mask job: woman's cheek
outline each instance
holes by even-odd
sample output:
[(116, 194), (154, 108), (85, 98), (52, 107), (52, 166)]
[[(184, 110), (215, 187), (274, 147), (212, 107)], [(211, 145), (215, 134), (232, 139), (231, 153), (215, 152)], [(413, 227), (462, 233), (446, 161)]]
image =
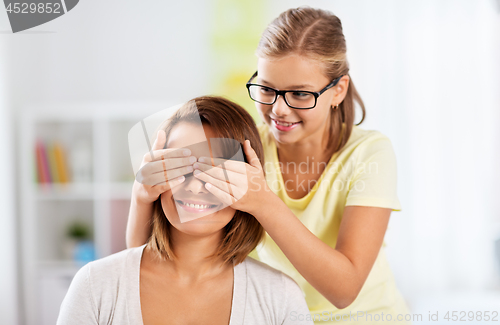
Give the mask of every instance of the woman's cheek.
[(166, 216), (172, 217), (177, 215), (177, 211), (175, 205), (173, 201), (173, 197), (170, 190), (169, 192), (162, 193), (160, 196), (161, 203), (163, 211)]

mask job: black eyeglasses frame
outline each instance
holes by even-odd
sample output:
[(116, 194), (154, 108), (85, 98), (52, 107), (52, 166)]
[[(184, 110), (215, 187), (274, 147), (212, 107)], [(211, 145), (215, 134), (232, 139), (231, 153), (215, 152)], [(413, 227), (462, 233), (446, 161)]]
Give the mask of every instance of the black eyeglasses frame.
[[(301, 90), (278, 90), (271, 87), (253, 83), (251, 83), (252, 79), (256, 77), (259, 71), (256, 71), (248, 81), (246, 85), (250, 98), (254, 101), (266, 105), (272, 105), (276, 102), (277, 98), (281, 95), (288, 106), (294, 109), (311, 109), (315, 107), (317, 103), (317, 98), (327, 90), (335, 86), (340, 80), (344, 75), (342, 75), (335, 79), (324, 88), (317, 92)], [(314, 106), (306, 108), (300, 107), (295, 107), (289, 104), (286, 98), (285, 94), (289, 92), (295, 92), (308, 93), (313, 95), (315, 99)], [(275, 92), (275, 97), (273, 103), (264, 103), (254, 99), (251, 95), (250, 88), (252, 85), (266, 88)]]

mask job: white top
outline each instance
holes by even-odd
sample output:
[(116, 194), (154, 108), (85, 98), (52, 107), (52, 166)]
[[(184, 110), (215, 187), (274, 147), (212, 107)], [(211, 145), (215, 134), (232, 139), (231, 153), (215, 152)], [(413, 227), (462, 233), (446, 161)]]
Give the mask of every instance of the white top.
[[(80, 269), (75, 276), (61, 306), (57, 324), (64, 325), (76, 324), (81, 325), (91, 324), (108, 325), (143, 325), (140, 300), (140, 265), (143, 251), (146, 245), (129, 249), (89, 263)], [(310, 320), (308, 308), (302, 291), (293, 279), (281, 272), (248, 256), (244, 261), (233, 268), (234, 276), (232, 305), (229, 325), (306, 324), (314, 324)]]

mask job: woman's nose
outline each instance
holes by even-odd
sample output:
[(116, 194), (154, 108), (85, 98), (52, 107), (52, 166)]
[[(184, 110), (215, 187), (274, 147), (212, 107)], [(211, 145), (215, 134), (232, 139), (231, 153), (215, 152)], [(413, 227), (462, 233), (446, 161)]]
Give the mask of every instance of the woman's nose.
[(193, 194), (208, 193), (204, 185), (205, 183), (197, 178), (193, 176), (186, 177), (186, 178), (184, 186), (184, 190), (189, 191), (191, 191)]
[(291, 109), (286, 103), (283, 96), (279, 95), (276, 100), (276, 101), (273, 105), (272, 112), (277, 116), (285, 116), (291, 113)]

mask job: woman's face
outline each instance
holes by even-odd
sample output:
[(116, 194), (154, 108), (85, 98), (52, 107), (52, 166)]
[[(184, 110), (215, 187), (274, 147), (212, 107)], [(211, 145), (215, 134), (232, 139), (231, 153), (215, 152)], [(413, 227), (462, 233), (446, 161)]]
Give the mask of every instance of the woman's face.
[[(181, 232), (193, 235), (207, 235), (219, 231), (228, 224), (235, 214), (236, 210), (229, 206), (225, 205), (205, 188), (205, 183), (190, 174), (186, 176), (186, 180), (182, 183), (171, 190), (161, 194), (161, 202), (163, 210), (167, 218), (172, 225)], [(167, 142), (167, 148), (182, 148), (217, 137), (210, 126), (204, 124), (203, 127), (192, 123), (180, 122), (172, 129)], [(193, 149), (191, 154), (198, 158), (201, 156), (207, 156), (208, 145), (197, 152)]]
[[(286, 104), (282, 96), (279, 96), (273, 105), (266, 105), (255, 102), (257, 109), (261, 118), (269, 127), (275, 138), (279, 143), (290, 144), (316, 137), (322, 139), (329, 124), (331, 105), (335, 105), (335, 95), (339, 90), (336, 86), (325, 91), (317, 100), (316, 106), (312, 109), (293, 109)], [(277, 59), (258, 58), (258, 75), (254, 83), (264, 85), (279, 90), (304, 90), (318, 92), (331, 82), (325, 75), (322, 68), (318, 62), (298, 55), (292, 55)], [(280, 122), (296, 123), (290, 127), (280, 127)]]

